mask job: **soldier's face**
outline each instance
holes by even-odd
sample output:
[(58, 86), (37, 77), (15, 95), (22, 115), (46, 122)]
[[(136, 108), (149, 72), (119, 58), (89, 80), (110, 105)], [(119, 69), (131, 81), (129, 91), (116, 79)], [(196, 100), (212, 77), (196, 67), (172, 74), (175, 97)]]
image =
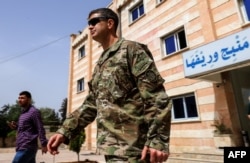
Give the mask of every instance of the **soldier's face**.
[(101, 42), (105, 40), (106, 39), (106, 35), (108, 27), (108, 19), (99, 14), (100, 13), (96, 13), (94, 14), (93, 14), (89, 17), (88, 22), (90, 33), (92, 37), (95, 41)]

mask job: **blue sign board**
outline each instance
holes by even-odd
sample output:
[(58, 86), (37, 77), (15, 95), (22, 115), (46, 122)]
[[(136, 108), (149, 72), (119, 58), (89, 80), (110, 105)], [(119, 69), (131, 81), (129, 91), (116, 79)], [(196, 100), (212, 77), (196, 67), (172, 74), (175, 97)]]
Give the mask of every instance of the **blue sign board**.
[(247, 29), (242, 31), (231, 35), (219, 40), (210, 43), (195, 49), (183, 53), (183, 58), (185, 75), (186, 77), (197, 76), (201, 75), (205, 73), (211, 72), (216, 70), (220, 70), (226, 67), (250, 60), (250, 28)]

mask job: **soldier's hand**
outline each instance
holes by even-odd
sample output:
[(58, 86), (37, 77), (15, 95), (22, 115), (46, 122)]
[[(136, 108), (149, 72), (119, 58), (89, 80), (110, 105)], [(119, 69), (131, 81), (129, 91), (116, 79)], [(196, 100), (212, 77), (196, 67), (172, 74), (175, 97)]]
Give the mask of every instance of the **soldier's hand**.
[(155, 149), (147, 147), (148, 146), (144, 146), (142, 153), (141, 161), (142, 160), (144, 160), (145, 159), (147, 154), (149, 153), (150, 155), (150, 163), (161, 163), (167, 160), (169, 155), (169, 154)]
[(61, 134), (53, 134), (55, 135), (51, 136), (47, 145), (47, 148), (49, 152), (53, 155), (57, 154), (59, 153), (58, 149), (59, 145), (65, 141), (65, 137)]

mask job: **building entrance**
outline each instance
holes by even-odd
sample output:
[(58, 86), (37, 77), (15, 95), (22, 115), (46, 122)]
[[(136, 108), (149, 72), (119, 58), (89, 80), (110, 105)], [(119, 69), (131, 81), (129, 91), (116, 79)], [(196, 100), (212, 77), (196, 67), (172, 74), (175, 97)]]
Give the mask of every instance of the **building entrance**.
[(230, 74), (233, 86), (234, 93), (236, 102), (238, 109), (241, 127), (241, 128), (243, 131), (247, 131), (248, 135), (248, 138), (250, 138), (250, 66), (246, 67), (231, 71)]

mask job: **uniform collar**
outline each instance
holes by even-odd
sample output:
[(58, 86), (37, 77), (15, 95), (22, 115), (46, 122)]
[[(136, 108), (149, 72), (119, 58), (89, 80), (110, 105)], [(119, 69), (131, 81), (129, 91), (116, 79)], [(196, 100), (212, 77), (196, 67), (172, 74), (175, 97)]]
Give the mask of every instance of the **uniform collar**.
[(115, 54), (115, 52), (119, 49), (121, 45), (124, 40), (124, 38), (121, 38), (109, 48), (102, 52), (102, 54), (100, 58), (99, 59), (97, 64), (100, 65), (101, 65), (109, 58), (114, 54)]

